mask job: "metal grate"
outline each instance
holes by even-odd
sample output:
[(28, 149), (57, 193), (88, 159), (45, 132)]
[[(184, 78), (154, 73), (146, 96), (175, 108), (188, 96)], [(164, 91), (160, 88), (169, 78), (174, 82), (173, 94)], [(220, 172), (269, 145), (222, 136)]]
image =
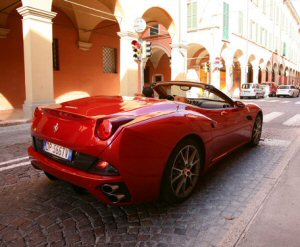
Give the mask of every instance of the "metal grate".
[(106, 73), (117, 73), (116, 68), (116, 49), (114, 48), (103, 47), (103, 72)]

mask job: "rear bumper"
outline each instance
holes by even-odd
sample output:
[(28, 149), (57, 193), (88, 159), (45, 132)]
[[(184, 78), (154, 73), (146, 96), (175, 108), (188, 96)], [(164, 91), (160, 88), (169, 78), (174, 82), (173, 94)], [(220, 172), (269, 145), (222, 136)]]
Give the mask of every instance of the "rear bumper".
[[(103, 202), (107, 204), (112, 204), (125, 205), (133, 203), (132, 200), (120, 201), (120, 202), (112, 200), (111, 197), (103, 192), (103, 185), (121, 185), (122, 189), (122, 193), (125, 193), (124, 190), (128, 193), (126, 196), (131, 199), (131, 197), (123, 180), (122, 176), (103, 176), (94, 174), (64, 165), (57, 162), (37, 152), (32, 146), (28, 148), (28, 153), (30, 157), (32, 165), (36, 168), (44, 171), (56, 177), (61, 180), (65, 181), (80, 187), (84, 188), (88, 191), (93, 195)], [(121, 194), (117, 191), (110, 195), (112, 196)]]
[(294, 94), (290, 93), (278, 92), (277, 91), (276, 96), (291, 96)]

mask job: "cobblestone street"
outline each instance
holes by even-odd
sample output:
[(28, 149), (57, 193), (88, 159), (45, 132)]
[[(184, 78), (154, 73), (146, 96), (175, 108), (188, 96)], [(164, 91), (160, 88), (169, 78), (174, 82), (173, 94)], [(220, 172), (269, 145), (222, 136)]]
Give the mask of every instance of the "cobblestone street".
[[(249, 204), (265, 184), (275, 182), (276, 178), (269, 175), (276, 169), (283, 152), (288, 149), (292, 134), (285, 135), (285, 141), (276, 140), (276, 135), (273, 133), (273, 139), (269, 139), (270, 132), (275, 132), (275, 130), (270, 129), (263, 134), (264, 139), (258, 147), (254, 148), (245, 147), (240, 149), (221, 162), (216, 167), (203, 177), (194, 194), (184, 203), (177, 205), (169, 205), (158, 202), (146, 204), (122, 207), (110, 206), (105, 205), (89, 195), (79, 195), (74, 192), (71, 186), (61, 181), (52, 182), (41, 172), (35, 170), (29, 164), (0, 172), (0, 246), (122, 246), (218, 246), (246, 209)], [(20, 137), (22, 144), (12, 144), (9, 132), (1, 145), (2, 157), (20, 156), (20, 151), (30, 144), (30, 137)], [(22, 156), (26, 155), (25, 149)], [(25, 130), (19, 130), (21, 134)]]

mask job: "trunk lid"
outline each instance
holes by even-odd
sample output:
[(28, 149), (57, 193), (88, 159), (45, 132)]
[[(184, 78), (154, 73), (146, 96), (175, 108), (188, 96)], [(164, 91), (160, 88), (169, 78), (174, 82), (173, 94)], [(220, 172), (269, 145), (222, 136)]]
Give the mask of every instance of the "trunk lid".
[(39, 108), (35, 113), (32, 126), (32, 134), (41, 140), (49, 141), (56, 144), (66, 147), (72, 150), (82, 152), (90, 155), (97, 156), (112, 142), (117, 135), (117, 132), (108, 139), (104, 141), (99, 139), (95, 133), (97, 126), (102, 119), (109, 118), (127, 116), (132, 116), (134, 123), (146, 120), (157, 115), (161, 115), (173, 111), (177, 111), (177, 104), (169, 101), (149, 98), (137, 97), (105, 96), (95, 96), (71, 101)]

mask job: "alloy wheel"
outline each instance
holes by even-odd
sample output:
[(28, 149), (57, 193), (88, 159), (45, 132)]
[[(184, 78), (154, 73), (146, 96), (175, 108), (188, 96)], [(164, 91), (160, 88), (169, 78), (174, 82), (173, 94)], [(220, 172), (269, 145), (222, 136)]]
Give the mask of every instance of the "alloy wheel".
[(177, 198), (184, 198), (188, 196), (192, 191), (197, 184), (200, 171), (201, 164), (199, 151), (195, 146), (191, 145), (186, 145), (179, 151), (172, 164), (170, 181), (172, 190), (174, 194)]

